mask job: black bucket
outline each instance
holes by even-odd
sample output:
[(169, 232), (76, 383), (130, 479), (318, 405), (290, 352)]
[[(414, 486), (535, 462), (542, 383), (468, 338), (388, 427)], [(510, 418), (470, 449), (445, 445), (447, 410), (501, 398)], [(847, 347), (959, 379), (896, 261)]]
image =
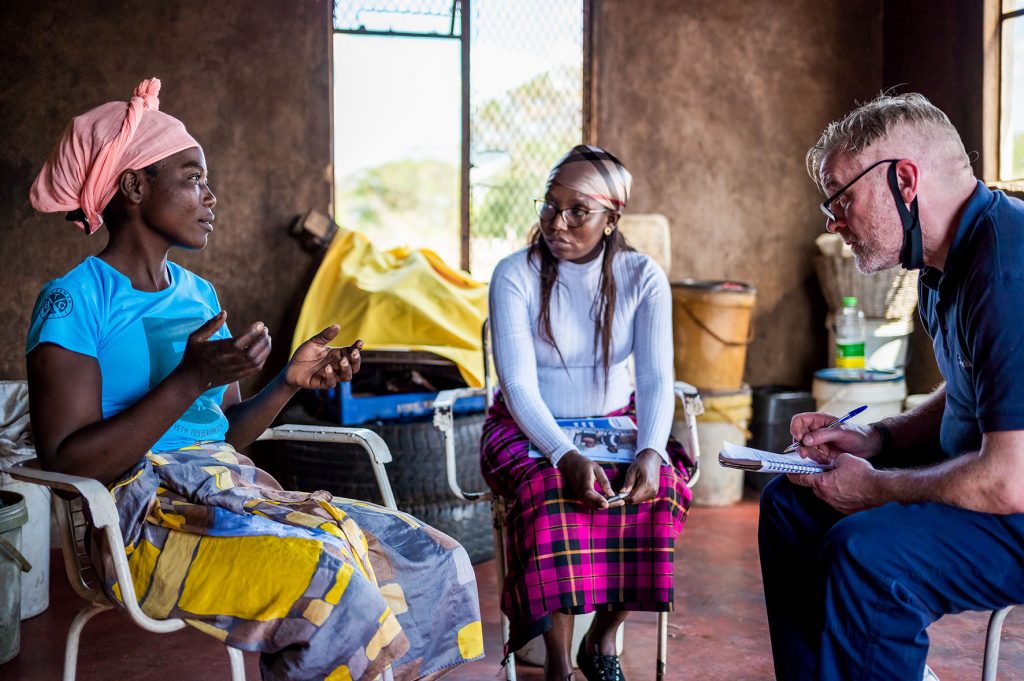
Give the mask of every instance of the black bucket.
[[(752, 419), (749, 426), (751, 437), (747, 444), (751, 447), (766, 451), (780, 453), (793, 442), (789, 427), (794, 415), (815, 410), (815, 401), (811, 392), (788, 386), (774, 385), (754, 387), (752, 402)], [(745, 478), (747, 486), (759, 491), (777, 474), (748, 472)]]

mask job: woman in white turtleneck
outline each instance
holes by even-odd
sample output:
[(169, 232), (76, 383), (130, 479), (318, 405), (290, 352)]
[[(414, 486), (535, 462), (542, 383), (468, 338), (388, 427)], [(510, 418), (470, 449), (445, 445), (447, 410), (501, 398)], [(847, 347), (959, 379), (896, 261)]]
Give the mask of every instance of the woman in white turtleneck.
[[(543, 200), (537, 200), (539, 220), (528, 247), (503, 259), (493, 274), (490, 292), (490, 317), (500, 393), (483, 429), (482, 470), (491, 489), (509, 500), (508, 572), (501, 604), (512, 625), (508, 653), (541, 634), (547, 648), (546, 680), (563, 681), (572, 675), (572, 614), (598, 611), (576, 659), (588, 681), (623, 680), (615, 648), (615, 632), (630, 610), (670, 610), (672, 606), (672, 556), (692, 496), (686, 486), (688, 459), (681, 446), (671, 439), (673, 367), (670, 288), (664, 273), (650, 258), (631, 249), (616, 227), (631, 186), (631, 175), (613, 155), (597, 147), (577, 146), (554, 166)], [(635, 461), (629, 464), (598, 463), (583, 456), (555, 419), (597, 417), (613, 414), (634, 416), (638, 429)], [(632, 354), (636, 369), (636, 390), (626, 362)], [(544, 458), (528, 457), (531, 442)], [(608, 503), (616, 493), (624, 498)]]

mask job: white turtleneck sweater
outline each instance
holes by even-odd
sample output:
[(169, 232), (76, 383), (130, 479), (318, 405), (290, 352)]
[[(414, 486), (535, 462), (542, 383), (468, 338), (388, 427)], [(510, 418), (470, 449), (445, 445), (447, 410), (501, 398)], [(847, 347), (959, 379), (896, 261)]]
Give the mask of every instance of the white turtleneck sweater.
[(577, 449), (556, 423), (555, 418), (580, 418), (600, 416), (627, 405), (633, 386), (626, 359), (634, 355), (638, 428), (638, 450), (653, 449), (669, 464), (666, 448), (673, 417), (673, 344), (671, 320), (671, 291), (665, 274), (650, 257), (636, 252), (618, 252), (612, 265), (618, 292), (612, 329), (607, 387), (604, 383), (600, 339), (595, 340), (594, 320), (602, 261), (602, 256), (582, 265), (560, 260), (557, 281), (551, 293), (550, 309), (551, 329), (565, 362), (564, 367), (555, 348), (541, 339), (539, 328), (540, 294), (539, 261), (528, 262), (526, 248), (503, 259), (496, 267), (490, 285), (490, 317), (494, 357), (502, 393), (515, 421), (532, 442), (556, 465), (564, 454)]

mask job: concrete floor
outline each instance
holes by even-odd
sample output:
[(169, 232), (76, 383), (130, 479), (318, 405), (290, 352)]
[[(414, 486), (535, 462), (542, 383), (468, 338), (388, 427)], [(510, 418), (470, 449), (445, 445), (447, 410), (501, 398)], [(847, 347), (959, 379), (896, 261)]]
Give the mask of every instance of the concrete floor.
[[(734, 506), (722, 508), (697, 507), (691, 513), (677, 559), (677, 612), (670, 616), (669, 667), (668, 680), (760, 681), (774, 678), (772, 668), (756, 548), (757, 503), (749, 499)], [(224, 680), (229, 678), (227, 655), (217, 642), (191, 629), (166, 635), (145, 633), (114, 613), (103, 613), (86, 627), (79, 663), (78, 681), (106, 681), (131, 678), (145, 681)], [(65, 634), (80, 604), (68, 586), (56, 553), (51, 572), (51, 605), (46, 612), (22, 623), (21, 655), (0, 667), (2, 681), (50, 681), (60, 678)], [(932, 645), (929, 663), (943, 681), (980, 679), (987, 616), (982, 613), (967, 613), (942, 619), (930, 629)], [(489, 681), (496, 678), (500, 656), (496, 579), (493, 561), (476, 566), (482, 602), (487, 658), (455, 670), (446, 679), (465, 681)], [(637, 612), (629, 620), (623, 666), (630, 681), (654, 679), (656, 616)], [(1024, 679), (1024, 608), (1011, 612), (1004, 629), (999, 679)], [(519, 678), (523, 681), (541, 681), (540, 669), (519, 665)], [(256, 656), (245, 655), (249, 681), (259, 679)]]

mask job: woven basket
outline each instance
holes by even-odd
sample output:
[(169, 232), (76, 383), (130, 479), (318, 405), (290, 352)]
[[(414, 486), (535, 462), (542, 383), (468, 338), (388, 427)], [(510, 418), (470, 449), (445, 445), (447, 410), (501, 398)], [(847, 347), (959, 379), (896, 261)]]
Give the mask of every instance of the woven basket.
[(831, 312), (836, 312), (842, 308), (843, 296), (856, 296), (860, 308), (868, 318), (887, 319), (906, 319), (914, 314), (917, 303), (917, 290), (918, 272), (894, 268), (866, 275), (858, 271), (853, 257), (833, 256), (816, 256), (815, 268), (826, 301)]

